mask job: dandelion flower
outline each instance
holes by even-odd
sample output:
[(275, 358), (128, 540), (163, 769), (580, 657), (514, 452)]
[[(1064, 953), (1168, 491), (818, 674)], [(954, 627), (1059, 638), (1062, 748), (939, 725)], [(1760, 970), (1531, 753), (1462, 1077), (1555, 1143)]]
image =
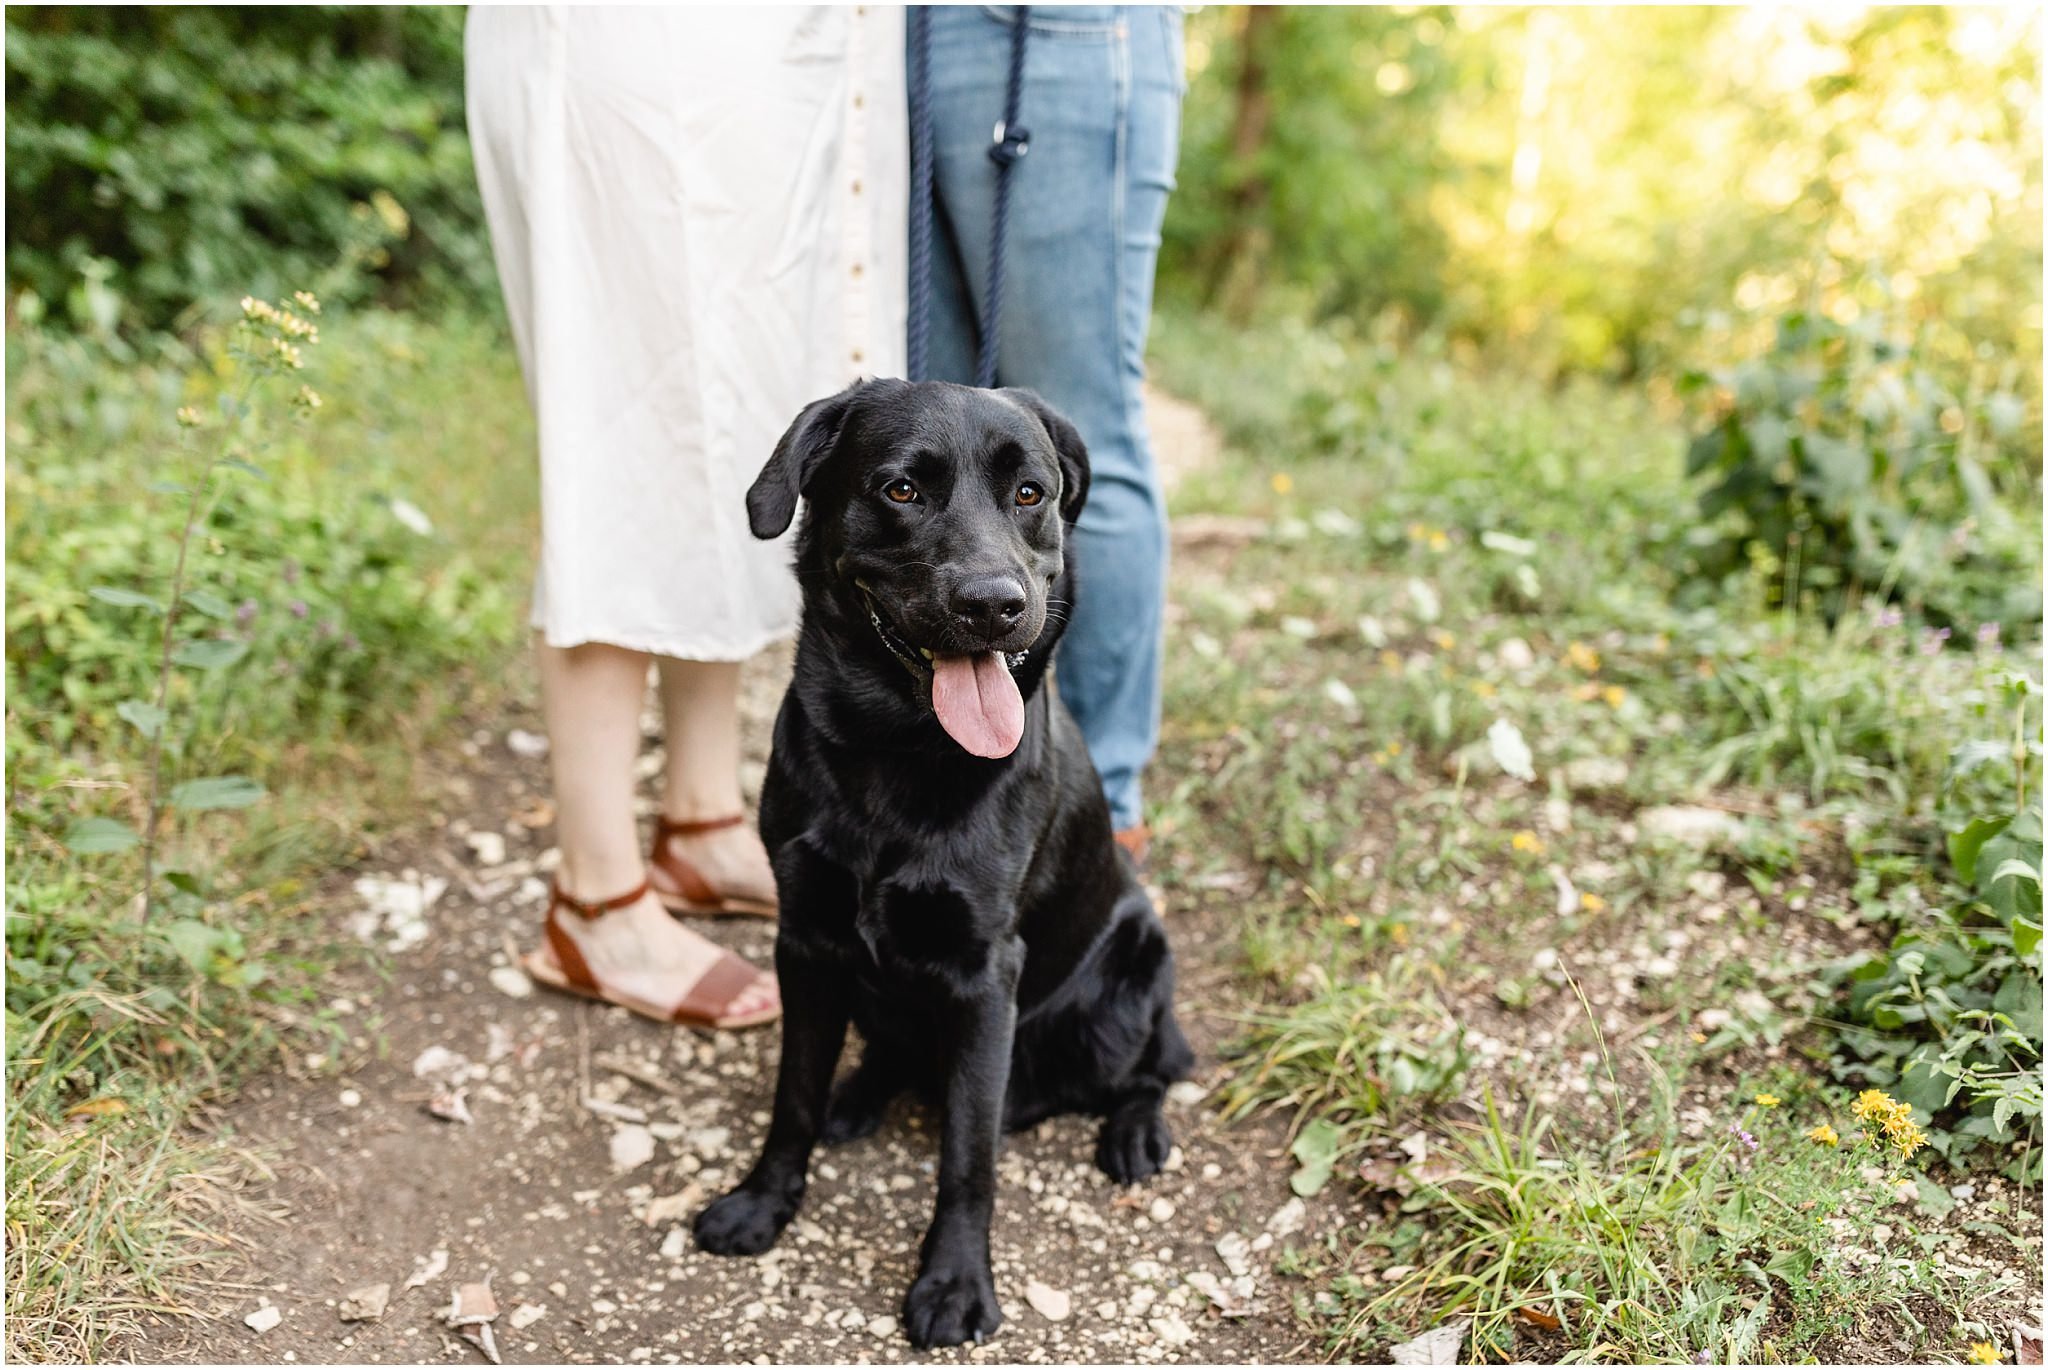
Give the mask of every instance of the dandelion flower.
[(1814, 1142), (1831, 1147), (1838, 1147), (1840, 1143), (1840, 1137), (1830, 1124), (1823, 1123), (1807, 1131), (1806, 1136)]
[(1972, 1342), (1965, 1356), (1968, 1363), (1989, 1365), (1999, 1363), (2001, 1358), (1998, 1348), (1991, 1342)]
[(1290, 493), (1294, 485), (1291, 475), (1285, 472), (1275, 472), (1270, 479), (1271, 488), (1275, 493), (1283, 495)]
[(1773, 1108), (1781, 1104), (1781, 1099), (1773, 1093), (1764, 1092), (1754, 1096), (1754, 1102), (1757, 1106), (1765, 1108)]
[(1541, 854), (1545, 849), (1545, 844), (1531, 830), (1520, 830), (1513, 834), (1510, 845), (1514, 851), (1536, 854)]
[(1582, 891), (1579, 896), (1580, 905), (1583, 910), (1594, 913), (1602, 912), (1608, 907), (1607, 902), (1604, 898), (1594, 893)]

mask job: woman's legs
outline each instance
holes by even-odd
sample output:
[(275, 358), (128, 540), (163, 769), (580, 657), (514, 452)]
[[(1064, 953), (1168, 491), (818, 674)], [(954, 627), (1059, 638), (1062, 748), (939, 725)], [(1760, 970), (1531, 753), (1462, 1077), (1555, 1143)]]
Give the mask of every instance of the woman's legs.
[[(600, 642), (564, 649), (536, 642), (554, 782), (562, 890), (581, 901), (602, 901), (626, 892), (646, 878), (633, 807), (640, 715), (650, 657)], [(719, 948), (674, 920), (651, 892), (635, 904), (587, 922), (571, 916), (560, 920), (600, 984), (652, 1003), (677, 1003), (719, 956)], [(742, 991), (730, 1009), (736, 1017), (774, 1004), (776, 995), (773, 979), (764, 975), (760, 982)], [(736, 741), (731, 785), (737, 799)]]
[[(658, 658), (659, 686), (665, 722), (666, 752), (663, 814), (679, 822), (716, 820), (743, 812), (738, 773), (740, 750), (738, 699), (741, 669), (738, 663)], [(669, 839), (672, 848), (721, 892), (772, 904), (776, 897), (772, 869), (755, 829), (747, 823)]]

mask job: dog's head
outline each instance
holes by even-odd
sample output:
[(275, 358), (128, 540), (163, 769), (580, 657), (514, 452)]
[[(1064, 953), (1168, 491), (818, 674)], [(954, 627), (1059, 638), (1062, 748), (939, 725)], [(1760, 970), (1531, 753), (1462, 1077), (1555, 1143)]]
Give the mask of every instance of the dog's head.
[(836, 594), (867, 620), (877, 640), (928, 693), (943, 728), (971, 754), (1000, 758), (1016, 748), (1023, 728), (1023, 704), (1012, 674), (1045, 633), (1064, 564), (1065, 533), (1085, 501), (1090, 465), (1074, 426), (1030, 391), (887, 380), (863, 382), (806, 408), (786, 432), (747, 495), (754, 535), (770, 539), (788, 529), (800, 495), (809, 502), (805, 564), (829, 577), (830, 586), (806, 585), (807, 594)]

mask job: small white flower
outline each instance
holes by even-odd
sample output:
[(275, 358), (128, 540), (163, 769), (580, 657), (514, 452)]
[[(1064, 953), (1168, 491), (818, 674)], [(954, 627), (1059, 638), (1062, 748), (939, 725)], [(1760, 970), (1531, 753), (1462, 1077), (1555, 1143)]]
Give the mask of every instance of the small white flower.
[(1358, 702), (1354, 692), (1342, 680), (1331, 678), (1324, 683), (1323, 692), (1330, 701), (1348, 713), (1356, 710)]

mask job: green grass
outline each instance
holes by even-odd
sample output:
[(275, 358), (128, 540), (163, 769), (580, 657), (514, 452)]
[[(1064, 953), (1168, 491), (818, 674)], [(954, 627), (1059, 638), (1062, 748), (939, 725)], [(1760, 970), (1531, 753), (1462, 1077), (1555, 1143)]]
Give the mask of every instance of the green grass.
[[(1263, 1004), (1234, 1046), (1226, 1110), (1284, 1110), (1309, 1184), (1368, 1206), (1393, 1138), (1430, 1135), (1432, 1164), (1403, 1184), (1398, 1220), (1359, 1216), (1324, 1251), (1301, 1253), (1301, 1317), (1337, 1359), (1373, 1358), (1447, 1316), (1473, 1319), (1469, 1354), (1604, 1360), (1863, 1358), (1901, 1338), (1926, 1357), (1957, 1357), (2000, 1308), (2024, 1316), (2017, 1288), (1963, 1291), (1934, 1262), (1972, 1240), (1938, 1218), (1960, 1111), (1920, 1114), (1936, 1144), (1912, 1163), (1936, 1197), (1904, 1209), (1803, 1132), (1868, 1083), (1844, 1051), (1849, 973), (1907, 931), (1977, 951), (1992, 915), (1953, 893), (1942, 832), (2013, 804), (2014, 738), (2039, 739), (2039, 669), (2034, 643), (1934, 646), (1911, 619), (1894, 624), (1874, 607), (1830, 630), (1809, 612), (1773, 610), (1762, 582), (1699, 602), (1679, 575), (1697, 506), (1682, 476), (1684, 429), (1656, 387), (1548, 386), (1297, 324), (1238, 330), (1168, 313), (1154, 334), (1159, 379), (1216, 418), (1228, 451), (1175, 497), (1183, 528), (1221, 516), (1223, 545), (1178, 550), (1156, 827), (1174, 856), (1163, 876), (1188, 900), (1226, 898), (1241, 921), (1244, 976)], [(2038, 1165), (2038, 1123), (2019, 1120), (1969, 1157), (1981, 1176)], [(1651, 833), (1647, 809), (1703, 805), (1730, 828), (1703, 846)], [(1731, 1081), (1768, 1065), (1786, 1108), (1757, 1111)], [(2038, 1205), (2001, 1246), (2014, 1269), (2038, 1262)], [(1535, 781), (1504, 780), (1497, 725), (1526, 743)], [(2007, 958), (1980, 961), (2026, 1004), (2040, 979)], [(1753, 1162), (1729, 1155), (1725, 1125), (1747, 1116), (1762, 1146)], [(2006, 1043), (2038, 1062), (2038, 1001)], [(2017, 755), (2031, 795), (2040, 789), (2037, 741)], [(1834, 1256), (1888, 1245), (1869, 1269)]]
[[(340, 1031), (323, 1017), (320, 977), (341, 958), (364, 954), (307, 918), (321, 877), (418, 813), (417, 754), (456, 719), (493, 706), (519, 644), (535, 500), (529, 419), (512, 351), (492, 322), (373, 314), (326, 320), (305, 374), (325, 399), (317, 416), (250, 456), (263, 473), (233, 480), (203, 532), (196, 584), (242, 611), (218, 630), (248, 643), (248, 655), (223, 673), (182, 673), (173, 692), (172, 776), (247, 773), (270, 790), (268, 801), (241, 813), (192, 815), (171, 830), (165, 861), (193, 878), (146, 922), (136, 917), (134, 855), (74, 855), (63, 840), (73, 823), (100, 813), (135, 818), (144, 743), (114, 712), (147, 678), (151, 626), (86, 594), (96, 582), (161, 593), (178, 497), (150, 487), (174, 469), (177, 406), (209, 407), (230, 378), (214, 338), (148, 350), (15, 331), (8, 338), (9, 691), (7, 1352), (22, 1360), (102, 1358), (142, 1310), (176, 1307), (189, 1268), (218, 1241), (233, 1174), (249, 1161), (190, 1127), (194, 1109), (272, 1059), (281, 1042)], [(431, 533), (406, 526), (395, 500), (426, 513)]]

